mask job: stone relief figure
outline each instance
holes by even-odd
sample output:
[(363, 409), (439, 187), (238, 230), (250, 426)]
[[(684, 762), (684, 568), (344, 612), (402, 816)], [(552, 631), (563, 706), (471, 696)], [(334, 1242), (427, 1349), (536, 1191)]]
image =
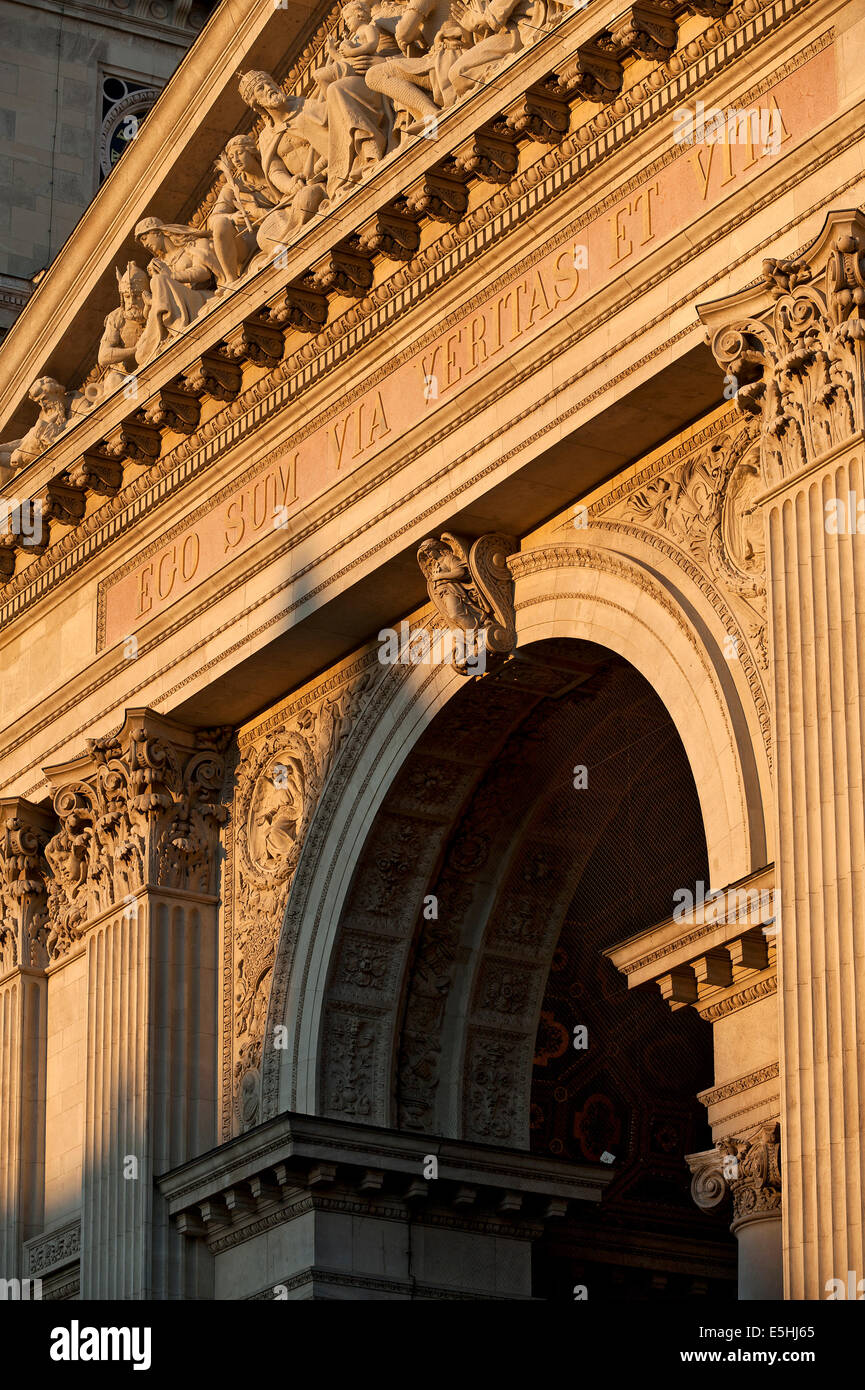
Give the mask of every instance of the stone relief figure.
[[(404, 52), (402, 57), (388, 59), (370, 69), (366, 75), (367, 86), (391, 99), (397, 112), (406, 111), (414, 120), (403, 125), (404, 133), (409, 136), (423, 132), (440, 112), (456, 101), (456, 93), (450, 81), (450, 70), (465, 48), (465, 38), (460, 24), (447, 20), (439, 28), (428, 51), (418, 56), (411, 56)], [(402, 19), (396, 28), (396, 38), (400, 42)], [(405, 40), (407, 46), (416, 46), (412, 40)]]
[(35, 381), (28, 390), (29, 399), (39, 406), (39, 414), (35, 423), (21, 438), (0, 444), (0, 466), (14, 470), (25, 467), (42, 453), (63, 431), (69, 423), (69, 403), (67, 390), (52, 377), (44, 376)]
[(115, 390), (136, 367), (135, 351), (148, 317), (151, 305), (150, 282), (146, 273), (133, 261), (128, 264), (123, 274), (115, 270), (121, 302), (105, 319), (97, 356), (98, 367), (104, 370), (95, 385), (99, 398)]
[(147, 217), (135, 227), (135, 237), (153, 255), (147, 267), (150, 278), (151, 303), (145, 327), (136, 345), (135, 356), (139, 367), (149, 361), (168, 340), (180, 333), (195, 319), (214, 292), (213, 285), (223, 281), (223, 272), (214, 248), (210, 233), (179, 224), (166, 224), (156, 217)]
[(137, 224), (135, 236), (152, 255), (145, 272), (133, 261), (117, 276), (121, 304), (106, 317), (95, 364), (80, 391), (68, 391), (51, 378), (40, 378), (30, 389), (30, 398), (39, 405), (39, 418), (21, 439), (0, 443), (0, 476), (38, 456), (60, 432), (88, 412), (197, 318), (209, 300), (270, 259), (309, 221), (354, 188), (407, 136), (423, 134), (429, 120), (484, 82), (499, 63), (528, 44), (565, 11), (552, 0), (350, 0), (341, 11), (344, 33), (328, 40), (326, 61), (314, 73), (317, 96), (306, 98), (287, 93), (268, 72), (250, 71), (240, 77), (241, 98), (264, 121), (258, 135), (238, 135), (228, 142), (218, 162), (223, 178), (205, 229), (147, 218)]
[(326, 106), (328, 134), (327, 176), (328, 197), (333, 201), (351, 190), (393, 146), (394, 116), (392, 105), (364, 79), (372, 67), (399, 53), (395, 32), (401, 10), (389, 4), (376, 5), (375, 14), (366, 0), (351, 0), (340, 12), (348, 33), (344, 40), (328, 40), (329, 59), (312, 73)]
[(251, 859), (265, 872), (283, 862), (294, 848), (303, 814), (306, 788), (303, 764), (300, 759), (286, 756), (285, 761), (276, 765), (260, 782), (256, 800), (250, 816), (248, 842)]
[(465, 547), (456, 545), (447, 534), (440, 539), (430, 538), (422, 543), (418, 551), (418, 563), (427, 580), (430, 596), (440, 613), (454, 626), (470, 630), (478, 628), (486, 619), (487, 610), (470, 573)]
[[(473, 541), (458, 535), (443, 533), (440, 538), (430, 537), (422, 543), (417, 552), (418, 563), (426, 579), (431, 600), (449, 626), (473, 634), (493, 656), (499, 657), (511, 651), (516, 643), (513, 583), (506, 558), (518, 548), (515, 538), (499, 533), (488, 533)], [(463, 675), (476, 668), (459, 659), (453, 665)]]
[(547, 27), (552, 16), (546, 0), (472, 0), (467, 4), (454, 0), (451, 12), (464, 31), (475, 35), (476, 41), (454, 64), (450, 71), (450, 82), (458, 96), (467, 95), (488, 80), (499, 64), (534, 41), (540, 31)]
[(241, 97), (251, 109), (265, 118), (258, 140), (258, 162), (263, 178), (262, 193), (272, 201), (273, 209), (257, 225), (256, 238), (261, 257), (257, 257), (250, 268), (257, 268), (264, 257), (287, 242), (296, 230), (325, 208), (328, 135), (326, 105), (322, 102), (287, 95), (270, 74), (260, 71), (249, 71), (242, 76), (239, 86)]
[(217, 163), (223, 174), (223, 182), (208, 220), (208, 228), (212, 235), (214, 248), (225, 284), (230, 285), (239, 279), (258, 246), (258, 230), (264, 220), (274, 209), (278, 201), (265, 180), (255, 140), (251, 135), (240, 135), (229, 140)]

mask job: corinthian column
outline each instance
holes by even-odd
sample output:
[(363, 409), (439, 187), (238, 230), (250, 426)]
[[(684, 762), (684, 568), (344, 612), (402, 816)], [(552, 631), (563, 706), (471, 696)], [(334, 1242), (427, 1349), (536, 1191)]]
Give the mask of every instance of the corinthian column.
[(865, 218), (854, 212), (831, 214), (819, 238), (798, 261), (765, 261), (762, 286), (700, 309), (739, 409), (752, 416), (761, 442), (767, 545), (769, 616), (775, 719), (777, 866), (781, 896), (779, 951), (782, 1122), (784, 1134), (784, 1265), (787, 1298), (825, 1298), (828, 1279), (863, 1273), (863, 1178), (865, 1174), (865, 799), (862, 788), (865, 739), (865, 499), (863, 472), (865, 409)]
[(218, 827), (226, 814), (219, 802), (227, 731), (195, 731), (145, 709), (130, 710), (118, 735), (90, 741), (84, 758), (45, 771), (55, 788), (54, 805), (61, 826), (44, 851), (52, 872), (48, 950), (55, 958), (84, 938), (87, 964), (86, 1058), (81, 1239), (81, 1298), (192, 1298), (209, 1295), (208, 1273), (169, 1226), (165, 1206), (155, 1192), (154, 1178), (216, 1143), (217, 928), (216, 911)]
[(781, 1182), (777, 1121), (769, 1121), (758, 1126), (754, 1132), (744, 1138), (727, 1138), (718, 1142), (713, 1150), (686, 1156), (692, 1175), (691, 1195), (701, 1210), (709, 1212), (730, 1198), (733, 1212), (731, 1228), (738, 1242), (738, 1298), (743, 1301), (774, 1300), (782, 1298), (781, 1222)]
[(53, 817), (24, 800), (4, 799), (0, 801), (0, 1278), (21, 1278), (25, 1273), (21, 1266), (22, 1243), (41, 1228), (43, 1189), (45, 1106), (46, 988), (46, 906), (44, 846), (53, 828)]

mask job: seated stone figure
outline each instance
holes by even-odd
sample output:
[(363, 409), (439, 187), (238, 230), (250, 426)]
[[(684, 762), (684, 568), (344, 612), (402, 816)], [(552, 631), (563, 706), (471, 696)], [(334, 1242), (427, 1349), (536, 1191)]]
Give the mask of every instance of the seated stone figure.
[(151, 303), (150, 282), (146, 273), (136, 262), (129, 262), (123, 274), (115, 270), (121, 302), (104, 320), (104, 327), (97, 354), (97, 362), (100, 373), (96, 381), (89, 384), (84, 390), (93, 403), (121, 386), (127, 376), (135, 371), (136, 363), (135, 352), (149, 315)]
[(69, 403), (67, 389), (54, 379), (46, 376), (35, 381), (28, 390), (29, 399), (39, 406), (39, 414), (37, 420), (23, 436), (15, 440), (0, 444), (0, 481), (6, 481), (14, 470), (25, 467), (43, 453), (66, 428), (69, 423)]
[(449, 79), (457, 96), (467, 95), (485, 82), (505, 59), (533, 42), (554, 17), (549, 0), (482, 0), (479, 6), (463, 4), (461, 0), (453, 0), (452, 15), (465, 31), (478, 36), (474, 46), (466, 50), (450, 68)]
[(260, 253), (249, 268), (254, 269), (288, 241), (296, 231), (318, 212), (324, 210), (328, 135), (325, 103), (290, 96), (265, 72), (249, 71), (240, 79), (240, 94), (249, 107), (264, 118), (257, 145), (257, 163), (262, 175), (261, 193), (272, 201), (272, 209), (255, 225), (256, 240)]
[(188, 327), (214, 293), (214, 285), (224, 281), (224, 273), (214, 250), (210, 233), (179, 224), (163, 224), (159, 218), (149, 216), (135, 227), (135, 236), (153, 257), (146, 268), (150, 277), (151, 303), (145, 326), (135, 347), (135, 358), (139, 367), (150, 361), (165, 343)]
[(373, 66), (400, 52), (394, 33), (403, 10), (387, 0), (371, 9), (366, 0), (351, 0), (340, 12), (348, 34), (343, 40), (328, 40), (328, 61), (312, 74), (326, 106), (328, 139), (327, 154), (327, 197), (332, 201), (348, 193), (393, 146), (394, 116), (392, 105), (365, 80)]
[(258, 246), (258, 232), (263, 222), (280, 202), (264, 177), (255, 139), (250, 135), (240, 135), (229, 140), (217, 164), (223, 174), (223, 182), (207, 222), (213, 238), (214, 249), (222, 270), (225, 283), (230, 284), (238, 280)]
[[(437, 31), (429, 51), (418, 56), (403, 56), (388, 59), (366, 73), (366, 85), (390, 98), (398, 112), (405, 109), (414, 119), (403, 126), (405, 133), (411, 135), (422, 132), (437, 115), (457, 99), (450, 81), (450, 71), (465, 47), (465, 37), (460, 25), (453, 21), (445, 21)], [(401, 36), (398, 24), (396, 34), (398, 41)], [(406, 43), (416, 44), (416, 39), (408, 39)]]

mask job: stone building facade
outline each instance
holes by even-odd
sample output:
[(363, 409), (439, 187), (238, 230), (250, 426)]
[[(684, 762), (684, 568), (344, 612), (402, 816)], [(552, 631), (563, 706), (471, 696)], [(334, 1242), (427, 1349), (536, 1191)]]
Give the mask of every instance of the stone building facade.
[(43, 271), (68, 237), (100, 185), (139, 128), (161, 90), (214, 7), (211, 0), (57, 0), (1, 0), (0, 17), (3, 51), (0, 73), (0, 339), (6, 333), (31, 294), (33, 277)]
[(61, 1299), (822, 1298), (863, 1278), (863, 827), (865, 270), (861, 129), (865, 118), (865, 5), (828, 0), (601, 0), (569, 7), (542, 0), (393, 0), (345, 5), (239, 0), (218, 9), (28, 303), (0, 351), (2, 794), (0, 801), (0, 1275), (42, 1279), (43, 1296)]

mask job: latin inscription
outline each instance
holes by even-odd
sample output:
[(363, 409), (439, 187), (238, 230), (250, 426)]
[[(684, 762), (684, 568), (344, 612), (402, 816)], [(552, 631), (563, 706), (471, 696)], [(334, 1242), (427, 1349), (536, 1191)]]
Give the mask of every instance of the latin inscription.
[[(391, 444), (426, 426), (428, 416), (487, 370), (506, 360), (633, 264), (695, 220), (705, 208), (746, 182), (777, 153), (745, 138), (740, 145), (726, 142), (688, 146), (613, 208), (593, 220), (520, 277), (473, 309), (288, 451), (280, 461), (238, 483), (218, 505), (127, 572), (109, 578), (102, 590), (104, 645), (113, 646), (265, 537), (286, 524), (296, 512)], [(780, 148), (825, 120), (835, 107), (833, 51), (828, 47), (762, 97), (760, 104), (778, 112)]]

